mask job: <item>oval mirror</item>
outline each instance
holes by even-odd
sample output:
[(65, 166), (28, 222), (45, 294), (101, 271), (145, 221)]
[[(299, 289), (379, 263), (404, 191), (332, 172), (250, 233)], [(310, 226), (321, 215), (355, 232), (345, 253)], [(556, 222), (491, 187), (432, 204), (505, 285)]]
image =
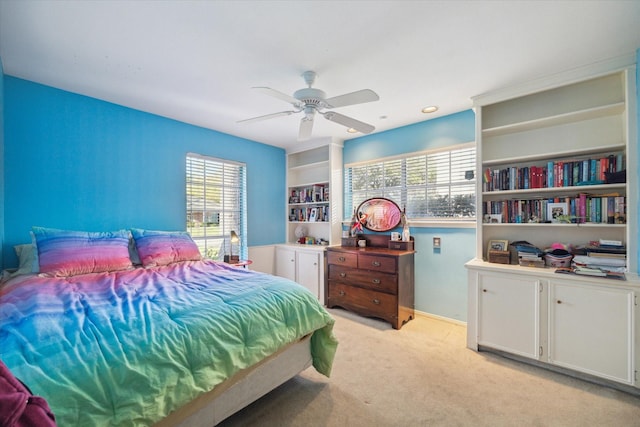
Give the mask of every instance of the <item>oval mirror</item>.
[(397, 204), (392, 200), (384, 198), (371, 198), (361, 203), (357, 210), (357, 215), (363, 227), (369, 230), (379, 232), (388, 231), (397, 227), (400, 223), (402, 214)]

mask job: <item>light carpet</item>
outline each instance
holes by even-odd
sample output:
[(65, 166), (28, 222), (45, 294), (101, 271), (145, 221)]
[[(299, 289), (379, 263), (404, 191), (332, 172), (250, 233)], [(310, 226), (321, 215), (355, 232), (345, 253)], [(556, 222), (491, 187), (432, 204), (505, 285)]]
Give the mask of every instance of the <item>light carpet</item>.
[(340, 342), (330, 379), (310, 368), (220, 424), (225, 427), (246, 426), (471, 426), (640, 426), (640, 397), (485, 352), (478, 353), (466, 348), (466, 327), (420, 315), (398, 331), (381, 321), (361, 317), (340, 309), (329, 309), (336, 320), (334, 332)]

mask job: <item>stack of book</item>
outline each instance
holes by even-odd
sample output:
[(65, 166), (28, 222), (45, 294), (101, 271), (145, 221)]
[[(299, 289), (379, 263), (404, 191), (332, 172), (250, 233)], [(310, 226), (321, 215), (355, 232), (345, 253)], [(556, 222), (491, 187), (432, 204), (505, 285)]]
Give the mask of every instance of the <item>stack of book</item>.
[(602, 240), (591, 242), (586, 248), (586, 255), (575, 256), (572, 263), (576, 274), (607, 277), (623, 278), (626, 270), (626, 247), (619, 241), (600, 239)]
[(543, 259), (544, 252), (537, 247), (526, 241), (517, 241), (510, 244), (514, 247), (517, 252), (518, 260), (520, 266), (535, 267), (545, 267), (544, 257)]

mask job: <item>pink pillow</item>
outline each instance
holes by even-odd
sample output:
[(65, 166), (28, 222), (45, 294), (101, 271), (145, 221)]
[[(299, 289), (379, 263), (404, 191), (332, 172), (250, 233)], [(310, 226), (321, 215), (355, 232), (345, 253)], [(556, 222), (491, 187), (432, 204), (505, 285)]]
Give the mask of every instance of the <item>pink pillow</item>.
[(174, 232), (145, 230), (141, 229), (130, 229), (135, 241), (136, 248), (142, 264), (145, 267), (150, 267), (166, 265), (177, 262), (186, 261), (197, 261), (203, 259), (197, 246), (191, 237), (187, 232), (178, 231)]
[(113, 232), (90, 232), (61, 230), (39, 227), (32, 227), (32, 232), (34, 243), (37, 248), (40, 273), (56, 276), (70, 276), (82, 274), (111, 271), (117, 271), (132, 268), (132, 264), (129, 257), (128, 244), (130, 234), (126, 229)]

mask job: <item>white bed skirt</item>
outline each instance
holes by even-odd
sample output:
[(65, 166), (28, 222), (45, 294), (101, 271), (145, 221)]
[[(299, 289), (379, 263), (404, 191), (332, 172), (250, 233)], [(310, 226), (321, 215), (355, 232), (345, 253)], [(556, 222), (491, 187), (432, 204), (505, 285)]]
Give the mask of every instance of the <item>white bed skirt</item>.
[(168, 417), (156, 424), (156, 427), (212, 427), (258, 399), (312, 365), (310, 346), (310, 334), (299, 341), (288, 345), (275, 354), (248, 369), (241, 371), (233, 377), (219, 385), (212, 391), (203, 395), (172, 413)]

